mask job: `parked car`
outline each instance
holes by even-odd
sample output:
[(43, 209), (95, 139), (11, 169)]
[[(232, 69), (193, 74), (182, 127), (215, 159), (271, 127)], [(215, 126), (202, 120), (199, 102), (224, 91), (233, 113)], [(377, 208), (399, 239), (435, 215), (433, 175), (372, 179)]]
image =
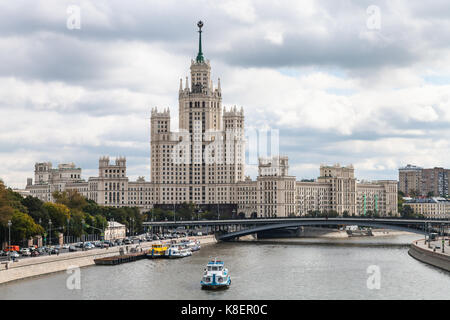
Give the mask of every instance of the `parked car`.
[(34, 250), (32, 251), (31, 252), (31, 257), (35, 257), (40, 255), (39, 251), (38, 250)]
[(133, 243), (131, 240), (131, 239), (126, 238), (125, 240), (124, 238), (124, 242), (123, 240), (124, 244), (128, 244), (126, 245), (131, 244)]
[(70, 245), (68, 244), (64, 244), (62, 247), (62, 249), (69, 249)]
[(78, 251), (77, 249), (74, 245), (70, 245), (68, 249), (69, 249), (69, 252), (73, 252)]
[(0, 251), (0, 256), (6, 256), (7, 254), (5, 251), (1, 250)]
[(27, 248), (23, 248), (20, 250), (20, 254), (23, 256), (31, 256), (31, 251)]
[(15, 259), (20, 257), (20, 255), (15, 251), (9, 251), (8, 254), (10, 257)]
[(49, 254), (59, 254), (59, 249), (55, 247), (51, 248), (50, 249)]

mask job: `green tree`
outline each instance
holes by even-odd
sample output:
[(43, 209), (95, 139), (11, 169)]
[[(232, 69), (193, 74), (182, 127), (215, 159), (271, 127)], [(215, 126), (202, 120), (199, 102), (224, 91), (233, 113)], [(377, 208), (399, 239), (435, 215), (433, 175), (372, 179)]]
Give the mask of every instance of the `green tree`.
[(81, 211), (74, 209), (70, 212), (71, 219), (70, 217), (70, 235), (77, 237), (80, 237), (84, 232), (82, 224), (82, 220), (84, 219), (85, 215), (85, 213)]
[(76, 209), (81, 210), (88, 204), (86, 198), (75, 190), (69, 190), (67, 191), (60, 192), (56, 191), (52, 193), (53, 197), (54, 198), (56, 203), (64, 204), (66, 206), (71, 209)]
[[(67, 219), (70, 219), (70, 211), (68, 207), (63, 204), (57, 203), (45, 202), (47, 203), (44, 203), (43, 207), (48, 213), (48, 217), (52, 220), (52, 224), (51, 226), (52, 230), (61, 230), (66, 228), (67, 224)], [(45, 224), (49, 225), (49, 221), (45, 221)]]
[(26, 196), (28, 197), (22, 199), (22, 204), (27, 208), (28, 212), (29, 215), (33, 218), (35, 222), (44, 221), (48, 221), (49, 218), (48, 213), (44, 208), (43, 206), (44, 202), (39, 199), (35, 197), (30, 196)]
[(413, 198), (419, 197), (418, 196), (419, 194), (417, 190), (413, 189), (410, 189), (409, 192), (409, 196)]
[(13, 215), (11, 221), (12, 222), (11, 231), (12, 237), (17, 241), (27, 239), (36, 235), (43, 234), (44, 230), (41, 226), (35, 223), (31, 216), (27, 214), (22, 212), (16, 211)]
[(414, 213), (414, 211), (411, 206), (407, 205), (404, 205), (401, 213), (403, 217), (408, 218), (414, 218), (417, 216)]
[(404, 198), (404, 193), (400, 191), (398, 191), (398, 212), (401, 213), (402, 211), (404, 201), (403, 196)]

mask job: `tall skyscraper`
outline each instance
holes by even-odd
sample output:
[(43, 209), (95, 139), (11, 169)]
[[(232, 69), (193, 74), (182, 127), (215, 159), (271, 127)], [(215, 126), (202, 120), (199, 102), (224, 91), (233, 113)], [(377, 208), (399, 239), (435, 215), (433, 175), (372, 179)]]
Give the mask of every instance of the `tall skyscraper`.
[(171, 116), (169, 108), (151, 110), (150, 132), (151, 181), (147, 181), (142, 177), (133, 182), (127, 178), (126, 159), (122, 157), (116, 158), (115, 163), (110, 163), (109, 157), (101, 157), (99, 161), (99, 175), (86, 181), (80, 179), (81, 169), (64, 165), (60, 167), (65, 173), (56, 173), (66, 177), (63, 184), (57, 179), (50, 179), (49, 172), (51, 164), (45, 163), (36, 164), (35, 185), (30, 178), (27, 182), (26, 192), (47, 201), (53, 201), (52, 191), (75, 190), (102, 205), (118, 207), (137, 206), (144, 212), (156, 207), (174, 210), (179, 204), (191, 202), (203, 209), (215, 213), (219, 217), (224, 213), (250, 217), (266, 217), (304, 215), (313, 212), (325, 212), (334, 211), (339, 214), (360, 215), (372, 212), (382, 215), (397, 215), (397, 181), (381, 181), (358, 183), (354, 175), (353, 166), (320, 166), (320, 178), (315, 181), (296, 181), (296, 177), (289, 175), (289, 157), (276, 154), (258, 158), (258, 175), (255, 181), (245, 175), (245, 154), (244, 113), (243, 108), (222, 106), (222, 92), (220, 79), (213, 85), (210, 62), (204, 57), (202, 47), (202, 21), (198, 25), (198, 51), (195, 59), (191, 59), (190, 76), (179, 80), (179, 131), (171, 131)]

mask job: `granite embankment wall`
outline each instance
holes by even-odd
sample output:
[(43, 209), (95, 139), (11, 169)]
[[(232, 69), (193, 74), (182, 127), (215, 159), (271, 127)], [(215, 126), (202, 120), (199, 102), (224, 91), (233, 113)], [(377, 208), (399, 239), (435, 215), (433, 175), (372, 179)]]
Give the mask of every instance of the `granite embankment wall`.
[[(437, 252), (433, 252), (433, 249), (425, 248), (415, 242), (413, 242), (408, 252), (411, 256), (420, 261), (434, 266), (450, 272), (450, 255), (436, 251)], [(416, 241), (417, 243), (422, 242), (423, 244), (424, 239)], [(450, 248), (446, 247), (448, 251)]]
[[(10, 262), (7, 270), (5, 264), (0, 264), (0, 283), (3, 283), (20, 279), (42, 275), (55, 272), (65, 271), (69, 268), (74, 267), (82, 267), (94, 265), (94, 259), (111, 256), (118, 255), (120, 247), (113, 247), (106, 249), (94, 249), (86, 251), (80, 251), (69, 253), (65, 253), (58, 255), (44, 256), (19, 259), (19, 262)], [(213, 234), (206, 236), (200, 236), (184, 238), (178, 240), (188, 239), (199, 240), (202, 245), (213, 244), (217, 242)], [(144, 250), (149, 249), (153, 243), (160, 242), (158, 241), (154, 241), (150, 242), (142, 242), (138, 248), (139, 251), (141, 247)], [(128, 245), (129, 250), (130, 248), (138, 246), (138, 244)], [(165, 240), (161, 243), (170, 243), (170, 240)], [(125, 246), (121, 246), (125, 250)]]

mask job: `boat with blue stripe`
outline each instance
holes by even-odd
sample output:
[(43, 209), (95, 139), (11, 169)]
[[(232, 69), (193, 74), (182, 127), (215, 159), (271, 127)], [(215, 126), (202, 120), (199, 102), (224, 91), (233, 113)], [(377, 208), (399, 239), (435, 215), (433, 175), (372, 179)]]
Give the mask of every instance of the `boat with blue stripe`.
[(228, 288), (231, 284), (231, 277), (229, 273), (227, 268), (225, 268), (223, 261), (218, 261), (217, 258), (213, 261), (209, 262), (204, 270), (203, 277), (201, 281), (201, 285), (202, 289), (211, 290), (224, 289)]

